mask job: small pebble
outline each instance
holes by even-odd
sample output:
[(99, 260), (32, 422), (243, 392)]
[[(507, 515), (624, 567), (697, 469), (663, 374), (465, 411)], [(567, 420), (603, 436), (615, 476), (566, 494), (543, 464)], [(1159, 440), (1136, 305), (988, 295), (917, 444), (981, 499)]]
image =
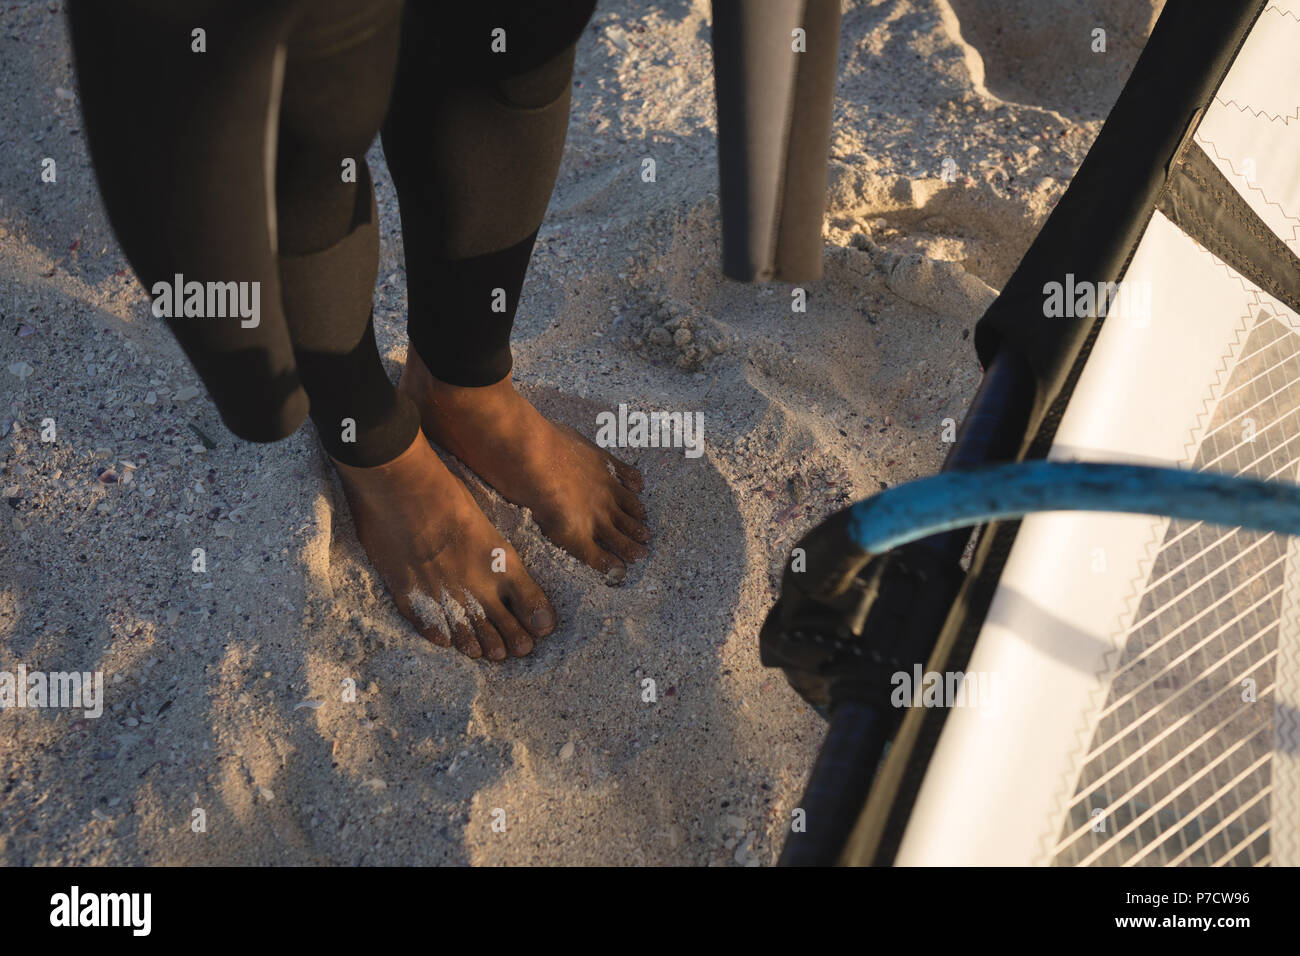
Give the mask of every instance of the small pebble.
[(173, 400), (177, 402), (185, 402), (194, 399), (200, 394), (200, 390), (194, 386), (186, 386), (174, 392)]
[(559, 758), (564, 761), (570, 760), (574, 756), (575, 746), (573, 742), (569, 741), (563, 746), (559, 752)]

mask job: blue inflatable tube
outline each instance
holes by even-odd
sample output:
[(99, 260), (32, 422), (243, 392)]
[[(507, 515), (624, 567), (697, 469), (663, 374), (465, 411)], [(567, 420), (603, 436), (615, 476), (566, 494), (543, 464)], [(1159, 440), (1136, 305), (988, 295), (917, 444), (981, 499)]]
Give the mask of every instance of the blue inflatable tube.
[(1069, 462), (1033, 461), (942, 473), (894, 487), (851, 506), (847, 533), (866, 554), (878, 554), (941, 532), (1044, 511), (1091, 511), (1146, 514), (1300, 535), (1300, 486), (1291, 483), (1147, 466)]

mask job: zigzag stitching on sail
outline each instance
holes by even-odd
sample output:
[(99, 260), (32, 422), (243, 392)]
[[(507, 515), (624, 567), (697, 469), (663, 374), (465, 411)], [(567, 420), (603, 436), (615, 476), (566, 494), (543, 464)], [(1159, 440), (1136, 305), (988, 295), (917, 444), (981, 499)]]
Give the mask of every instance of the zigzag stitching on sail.
[(1290, 114), (1274, 114), (1242, 104), (1234, 98), (1225, 100), (1216, 94), (1215, 102), (1225, 107), (1235, 108), (1241, 113), (1248, 113), (1257, 118), (1263, 118), (1271, 122), (1281, 122), (1285, 127), (1292, 119), (1300, 119), (1300, 105)]
[(1272, 12), (1285, 17), (1289, 17), (1300, 22), (1300, 14), (1294, 11), (1289, 10), (1285, 10), (1274, 4), (1269, 4), (1263, 12), (1265, 13)]
[[(1282, 122), (1285, 127), (1293, 119), (1300, 119), (1300, 104), (1292, 114), (1270, 114), (1239, 103), (1235, 98), (1224, 100), (1216, 91), (1214, 100), (1226, 107), (1230, 106), (1236, 108), (1240, 112), (1248, 112), (1257, 118), (1265, 118), (1272, 122)], [(1261, 13), (1260, 17), (1268, 13), (1274, 13), (1283, 17), (1288, 17), (1300, 23), (1300, 15), (1293, 11), (1283, 9), (1276, 4), (1268, 4)]]

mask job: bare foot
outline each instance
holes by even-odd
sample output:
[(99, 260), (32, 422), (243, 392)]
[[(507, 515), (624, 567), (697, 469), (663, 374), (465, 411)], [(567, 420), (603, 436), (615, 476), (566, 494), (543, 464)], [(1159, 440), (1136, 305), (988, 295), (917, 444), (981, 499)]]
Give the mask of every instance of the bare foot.
[(517, 553), (489, 522), (460, 480), (450, 473), (420, 432), (414, 443), (395, 460), (373, 468), (352, 467), (336, 461), (361, 543), (401, 611), (427, 639), (442, 645), (452, 645), (471, 658), (483, 656), (500, 661), (510, 654), (521, 657), (556, 626), (555, 613), (545, 596), (524, 570)]
[(640, 472), (599, 448), (571, 428), (548, 421), (514, 389), (509, 377), (494, 385), (472, 388), (456, 387), (435, 379), (412, 347), (398, 387), (419, 407), (425, 434), (461, 460), (511, 502), (530, 509), (542, 531), (558, 545), (615, 581), (625, 572), (626, 563), (644, 558), (651, 535), (644, 523), (645, 511), (637, 495), (642, 486)]

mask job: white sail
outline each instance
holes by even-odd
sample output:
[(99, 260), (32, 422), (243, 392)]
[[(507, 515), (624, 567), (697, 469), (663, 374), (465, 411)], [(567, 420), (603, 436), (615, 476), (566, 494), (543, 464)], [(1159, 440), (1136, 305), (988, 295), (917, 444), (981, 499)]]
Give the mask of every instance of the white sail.
[[(1248, 865), (1300, 863), (1300, 563), (1294, 543), (1283, 536), (1127, 515), (1041, 514), (1023, 521), (966, 672), (998, 674), (996, 706), (953, 710), (945, 723), (896, 857), (897, 864)], [(1125, 286), (1150, 291), (1149, 308), (1111, 315), (1104, 323), (1055, 436), (1051, 457), (1201, 468), (1286, 481), (1300, 480), (1300, 316), (1219, 259), (1157, 210), (1124, 275)], [(1268, 3), (1192, 137), (1264, 224), (1296, 254), (1300, 246), (1300, 0)]]

